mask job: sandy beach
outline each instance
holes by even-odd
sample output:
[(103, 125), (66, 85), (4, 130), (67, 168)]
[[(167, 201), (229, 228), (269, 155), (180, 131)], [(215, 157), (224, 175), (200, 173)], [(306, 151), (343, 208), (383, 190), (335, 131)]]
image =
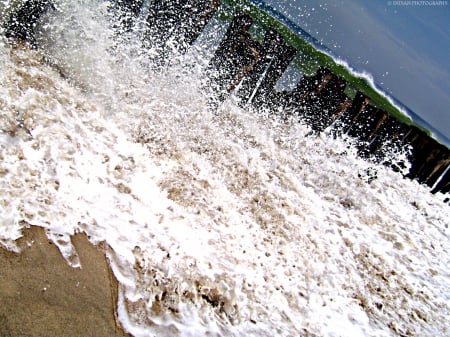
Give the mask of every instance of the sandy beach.
[(101, 247), (96, 247), (92, 245), (84, 234), (78, 234), (72, 237), (72, 241), (80, 257), (82, 268), (72, 268), (65, 261), (55, 245), (48, 240), (43, 229), (39, 227), (31, 227), (24, 231), (23, 237), (17, 241), (21, 250), (20, 254), (13, 253), (0, 248), (0, 336), (4, 337), (73, 336), (93, 337), (108, 336), (128, 336), (115, 321), (115, 312), (117, 300), (117, 283), (110, 269)]

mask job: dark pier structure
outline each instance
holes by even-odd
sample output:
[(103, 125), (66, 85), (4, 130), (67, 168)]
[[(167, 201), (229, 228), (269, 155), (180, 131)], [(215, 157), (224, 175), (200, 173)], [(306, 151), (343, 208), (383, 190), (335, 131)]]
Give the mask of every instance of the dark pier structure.
[[(237, 97), (241, 106), (272, 109), (274, 113), (297, 118), (311, 127), (312, 133), (327, 131), (334, 137), (345, 135), (355, 139), (360, 156), (373, 159), (399, 170), (395, 157), (387, 154), (404, 149), (409, 149), (408, 156), (410, 168), (406, 176), (430, 187), (432, 193), (450, 191), (450, 149), (441, 144), (416, 125), (394, 112), (395, 108), (380, 104), (380, 99), (357, 82), (350, 83), (351, 79), (334, 64), (328, 61), (315, 61), (315, 68), (311, 70), (311, 61), (298, 84), (290, 91), (276, 91), (275, 86), (298, 55), (305, 52), (299, 48), (300, 37), (262, 11), (256, 6), (247, 1), (225, 0), (202, 1), (198, 0), (152, 0), (149, 4), (145, 19), (147, 29), (142, 41), (159, 51), (158, 62), (163, 66), (174, 50), (183, 54), (197, 38), (212, 17), (228, 23), (227, 31), (217, 47), (206, 72), (211, 89), (211, 107), (215, 108), (232, 93)], [(11, 16), (5, 26), (7, 37), (25, 40), (34, 45), (33, 29), (40, 16), (53, 8), (50, 0), (29, 0)], [(126, 30), (132, 29), (133, 20), (140, 15), (144, 1), (116, 0), (112, 11), (120, 16), (121, 25)], [(255, 36), (255, 26), (259, 32), (259, 36)]]

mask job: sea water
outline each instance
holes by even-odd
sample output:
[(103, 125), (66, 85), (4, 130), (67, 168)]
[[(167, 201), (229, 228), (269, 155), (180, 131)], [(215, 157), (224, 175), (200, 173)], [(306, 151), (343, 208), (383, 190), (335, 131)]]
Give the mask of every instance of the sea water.
[[(119, 285), (118, 320), (133, 336), (443, 336), (450, 335), (449, 208), (443, 201), (445, 197), (385, 167), (359, 159), (350, 143), (323, 134), (310, 136), (308, 127), (295, 120), (282, 120), (266, 112), (237, 107), (232, 96), (215, 111), (209, 109), (202, 71), (208, 62), (201, 42), (191, 51), (156, 69), (149, 60), (158, 51), (143, 47), (138, 30), (117, 35), (106, 2), (62, 1), (40, 24), (37, 49), (0, 39), (0, 244), (15, 251), (14, 241), (28, 224), (43, 227), (71, 266), (82, 267), (69, 239), (72, 234), (84, 231), (93, 243), (106, 241), (108, 258)], [(366, 172), (376, 172), (376, 179), (367, 183)]]

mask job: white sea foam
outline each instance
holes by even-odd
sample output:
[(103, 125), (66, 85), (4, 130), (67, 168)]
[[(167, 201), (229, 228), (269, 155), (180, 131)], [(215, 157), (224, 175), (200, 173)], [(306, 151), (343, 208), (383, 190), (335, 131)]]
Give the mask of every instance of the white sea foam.
[[(368, 184), (357, 176), (374, 166), (358, 158), (346, 143), (323, 136), (307, 137), (308, 129), (299, 124), (240, 109), (230, 99), (215, 112), (208, 111), (195, 63), (188, 67), (174, 66), (154, 74), (132, 35), (125, 45), (114, 40), (103, 10), (94, 3), (62, 2), (60, 15), (51, 16), (40, 39), (46, 50), (31, 50), (23, 46), (0, 45), (0, 187), (2, 191), (0, 218), (0, 242), (11, 250), (26, 223), (44, 227), (70, 263), (76, 267), (79, 262), (68, 236), (83, 230), (93, 242), (106, 241), (111, 248), (107, 253), (119, 284), (119, 321), (135, 336), (334, 336), (449, 335), (449, 208), (442, 202), (442, 195), (431, 195), (427, 188), (383, 167), (375, 167), (378, 178)], [(43, 62), (44, 56), (57, 69)]]

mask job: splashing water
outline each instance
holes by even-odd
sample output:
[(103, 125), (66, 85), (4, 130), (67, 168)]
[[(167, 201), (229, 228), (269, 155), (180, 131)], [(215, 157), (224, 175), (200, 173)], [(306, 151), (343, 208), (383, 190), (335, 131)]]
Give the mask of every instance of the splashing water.
[[(43, 226), (72, 267), (80, 264), (69, 238), (76, 232), (86, 232), (92, 242), (107, 241), (110, 263), (119, 283), (119, 321), (133, 336), (335, 336), (448, 335), (450, 303), (448, 207), (442, 203), (442, 195), (431, 195), (428, 189), (390, 170), (359, 159), (348, 144), (325, 136), (306, 136), (310, 129), (296, 122), (238, 108), (230, 98), (215, 112), (209, 111), (200, 74), (205, 63), (193, 52), (175, 58), (171, 66), (155, 72), (150, 60), (151, 49), (143, 49), (138, 30), (117, 37), (106, 4), (101, 2), (63, 1), (44, 19), (37, 38), (41, 47), (35, 51), (24, 45), (0, 42), (0, 184), (2, 192), (0, 215), (0, 243), (10, 250), (26, 224)], [(369, 184), (357, 176), (375, 169), (378, 177)]]

